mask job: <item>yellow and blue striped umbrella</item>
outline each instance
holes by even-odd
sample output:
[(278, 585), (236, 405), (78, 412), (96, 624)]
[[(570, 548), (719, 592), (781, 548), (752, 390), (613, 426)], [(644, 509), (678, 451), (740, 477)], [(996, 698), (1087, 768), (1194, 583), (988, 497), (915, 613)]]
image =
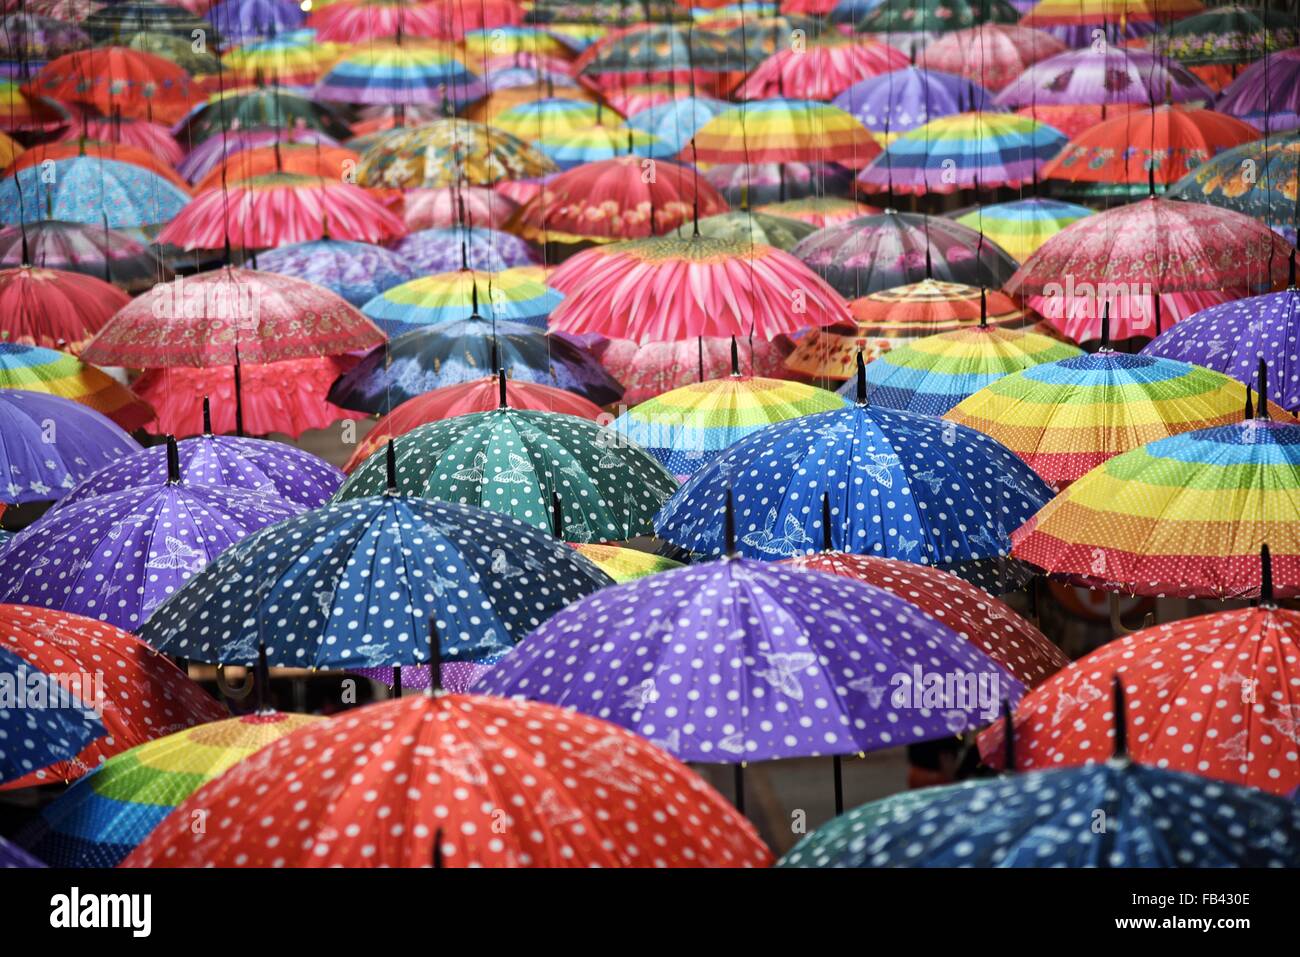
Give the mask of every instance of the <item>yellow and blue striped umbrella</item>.
[(493, 273), (465, 269), (423, 277), (389, 288), (370, 299), (362, 308), (362, 312), (392, 338), (433, 324), (467, 319), (474, 315), (490, 320), (503, 320), (545, 329), (548, 315), (563, 301), (563, 295), (545, 284), (545, 271), (540, 267), (524, 266)]

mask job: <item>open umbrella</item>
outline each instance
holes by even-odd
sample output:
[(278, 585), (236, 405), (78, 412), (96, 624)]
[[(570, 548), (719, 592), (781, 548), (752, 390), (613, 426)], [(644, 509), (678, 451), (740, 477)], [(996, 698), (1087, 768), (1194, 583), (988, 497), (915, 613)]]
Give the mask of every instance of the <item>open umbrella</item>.
[(40, 707), (0, 707), (0, 784), (16, 780), (57, 762), (72, 759), (85, 744), (104, 733), (103, 725), (93, 713), (93, 704), (79, 699), (43, 673), (25, 663), (21, 657), (0, 646), (0, 670), (12, 676), (16, 687), (41, 695), (45, 705)]
[[(6, 388), (0, 391), (0, 472), (5, 484), (0, 487), (0, 503), (11, 504), (52, 501), (64, 495), (80, 481), (140, 447), (129, 435), (105, 416), (81, 403), (47, 393)], [(12, 573), (21, 575), (26, 571), (20, 567), (11, 567)]]
[(115, 313), (131, 300), (126, 294), (97, 278), (72, 272), (22, 265), (17, 268), (0, 270), (0, 340), (74, 352), (78, 352), (107, 322)]
[(176, 129), (177, 140), (189, 144), (198, 144), (212, 137), (222, 138), (229, 132), (270, 128), (282, 130), (285, 141), (293, 139), (295, 131), (310, 130), (325, 134), (336, 140), (346, 139), (350, 134), (349, 128), (332, 109), (307, 97), (273, 86), (269, 88), (252, 87), (228, 89), (213, 96), (192, 111)]
[(889, 138), (909, 131), (940, 117), (973, 111), (991, 111), (993, 96), (988, 90), (967, 78), (943, 71), (907, 66), (861, 80), (837, 95), (832, 104), (858, 119), (867, 129), (880, 136)]
[[(323, 100), (355, 104), (394, 104), (399, 105), (430, 104), (456, 106), (477, 99), (486, 92), (476, 75), (457, 57), (448, 53), (445, 45), (423, 45), (408, 43), (363, 45), (344, 55), (321, 76), (315, 88), (315, 96)], [(410, 5), (407, 10), (434, 9), (433, 5)]]
[(288, 173), (341, 181), (349, 171), (355, 168), (359, 155), (355, 152), (343, 147), (320, 142), (294, 141), (250, 146), (244, 149), (228, 151), (224, 160), (216, 164), (194, 183), (195, 194), (228, 185), (235, 186), (239, 181), (277, 173)]
[(222, 39), (210, 23), (180, 6), (147, 0), (129, 0), (103, 7), (81, 20), (81, 26), (98, 45), (119, 44), (136, 34), (146, 33), (168, 35), (184, 39), (187, 43), (191, 41), (193, 31), (198, 30), (215, 49)]
[(709, 163), (702, 173), (732, 207), (746, 208), (798, 199), (814, 200), (827, 196), (846, 196), (854, 190), (852, 172), (836, 163), (806, 162), (787, 160), (769, 161), (759, 162)]
[(513, 200), (486, 187), (465, 186), (430, 189), (407, 189), (402, 198), (401, 215), (408, 230), (422, 230), (454, 226), (461, 223), (463, 210), (463, 222), (469, 227), (503, 228), (520, 205)]
[(1017, 262), (1023, 262), (1046, 241), (1066, 226), (1093, 213), (1093, 209), (1072, 203), (1035, 197), (1027, 199), (979, 206), (969, 210), (950, 214), (956, 222), (985, 235), (1003, 249)]
[(292, 0), (220, 0), (208, 9), (206, 17), (217, 29), (225, 40), (231, 44), (289, 33), (301, 27), (306, 16), (300, 5)]
[(1015, 24), (1020, 18), (1020, 12), (1007, 0), (924, 0), (918, 3), (900, 3), (895, 1), (877, 4), (866, 16), (856, 20), (854, 26), (855, 32), (885, 34), (906, 33), (942, 33), (967, 29), (985, 24)]
[(628, 126), (653, 134), (676, 151), (686, 148), (697, 131), (714, 116), (729, 108), (730, 104), (723, 100), (702, 96), (689, 95), (672, 98), (629, 114), (626, 121)]
[(787, 163), (793, 161), (820, 163), (836, 162), (857, 168), (869, 163), (881, 150), (868, 130), (851, 115), (827, 103), (779, 97), (771, 97), (740, 104), (715, 116), (698, 129), (691, 144), (681, 150), (683, 160), (725, 164)]
[(1033, 64), (1017, 79), (1001, 90), (995, 102), (1000, 106), (1014, 108), (1037, 105), (1079, 106), (1083, 105), (1177, 103), (1194, 101), (1209, 102), (1214, 95), (1203, 82), (1172, 60), (1144, 51), (1106, 44), (1059, 54)]
[(1067, 48), (1059, 39), (1042, 31), (1019, 25), (995, 23), (986, 23), (942, 35), (925, 45), (917, 57), (917, 64), (928, 69), (944, 71), (961, 76), (994, 91), (1001, 90), (1040, 60), (1065, 52)]
[(81, 362), (72, 355), (41, 347), (0, 341), (0, 389), (16, 389), (57, 396), (77, 402), (104, 415), (124, 430), (132, 431), (148, 423), (153, 417), (153, 410), (127, 388), (99, 369)]
[(393, 245), (392, 249), (412, 266), (420, 275), (453, 272), (467, 265), (471, 269), (489, 272), (499, 272), (518, 266), (532, 265), (540, 261), (527, 242), (519, 237), (500, 230), (477, 227), (455, 226), (457, 227), (427, 229), (409, 234)]
[(409, 37), (431, 39), (449, 36), (449, 25), (445, 8), (436, 3), (404, 3), (397, 0), (339, 0), (313, 10), (306, 22), (322, 41), (362, 47), (372, 41), (398, 37)]
[(440, 120), (411, 128), (399, 128), (384, 134), (364, 152), (356, 173), (358, 184), (365, 186), (400, 188), (423, 187), (429, 188), (446, 187), (458, 184), (489, 185), (504, 179), (520, 179), (544, 175), (557, 170), (551, 160), (515, 136), (486, 125), (457, 118)]
[(1203, 163), (1168, 189), (1169, 198), (1209, 204), (1257, 218), (1291, 242), (1296, 244), (1300, 215), (1300, 131), (1261, 138), (1227, 151)]
[(1093, 42), (1099, 30), (1105, 43), (1117, 49), (1123, 40), (1148, 36), (1161, 26), (1202, 11), (1200, 0), (1040, 0), (1019, 20), (1023, 26), (1045, 30), (1073, 47), (1084, 47)]
[(1246, 121), (1267, 132), (1290, 131), (1300, 124), (1300, 46), (1270, 54), (1248, 68), (1222, 92), (1215, 105), (1216, 110)]
[(625, 85), (666, 83), (675, 84), (685, 90), (692, 87), (711, 95), (725, 96), (743, 77), (747, 58), (742, 44), (720, 32), (668, 24), (641, 23), (613, 30), (585, 49), (576, 61), (582, 75), (593, 81), (602, 89), (618, 89)]
[(47, 63), (24, 89), (27, 94), (93, 107), (108, 117), (118, 112), (125, 117), (152, 119), (167, 123), (180, 119), (189, 108), (196, 94), (190, 75), (179, 66), (159, 56), (118, 46), (106, 46), (68, 53)]
[(708, 216), (685, 223), (672, 232), (680, 238), (689, 238), (697, 227), (701, 236), (733, 242), (737, 241), (774, 247), (783, 251), (788, 251), (801, 240), (815, 231), (816, 227), (798, 220), (761, 212), (738, 210)]
[(468, 268), (414, 279), (381, 292), (363, 305), (362, 312), (391, 338), (437, 323), (465, 320), (477, 315), (489, 320), (504, 320), (545, 330), (548, 316), (564, 300), (560, 294), (546, 284), (543, 270), (529, 266), (493, 273), (480, 273)]
[(1237, 76), (1241, 68), (1268, 53), (1295, 46), (1300, 42), (1300, 33), (1294, 20), (1280, 10), (1251, 8), (1234, 4), (1218, 6), (1168, 24), (1151, 38), (1151, 47), (1155, 51), (1174, 58), (1208, 80), (1212, 76), (1225, 78), (1229, 81)]
[(104, 280), (128, 292), (138, 292), (155, 283), (173, 278), (171, 272), (160, 260), (155, 250), (123, 233), (102, 226), (52, 220), (0, 228), (0, 267), (16, 267), (28, 264), (38, 267), (78, 273)]
[(831, 31), (798, 47), (792, 44), (785, 45), (756, 66), (734, 92), (737, 99), (758, 101), (774, 98), (829, 101), (836, 98), (858, 81), (908, 66), (908, 56), (886, 43), (861, 37), (847, 37)]
[[(730, 338), (704, 337), (691, 340), (640, 344), (628, 339), (600, 339), (590, 347), (604, 367), (624, 388), (622, 399), (625, 405), (637, 405), (678, 387), (727, 375), (731, 369)], [(754, 339), (740, 340), (741, 367), (748, 375), (780, 378), (784, 376), (784, 360), (791, 348), (786, 337), (779, 337), (770, 342)]]
[(415, 278), (417, 271), (401, 254), (370, 243), (338, 239), (323, 239), (280, 246), (257, 256), (256, 267), (259, 271), (276, 273), (297, 278), (328, 289), (357, 308), (386, 290)]
[(10, 133), (25, 131), (53, 131), (67, 124), (70, 119), (68, 111), (53, 100), (37, 96), (27, 96), (16, 81), (0, 78), (0, 130)]
[(881, 213), (882, 209), (848, 198), (816, 195), (764, 204), (756, 208), (755, 212), (779, 217), (793, 219), (818, 229), (840, 224), (856, 218)]
[(49, 166), (32, 166), (20, 169), (0, 181), (0, 221), (9, 224), (27, 224), (52, 219), (114, 229), (155, 226), (170, 221), (190, 202), (189, 193), (169, 178), (132, 163), (89, 155), (52, 160)]
[(273, 155), (277, 146), (283, 149), (298, 144), (320, 145), (324, 151), (339, 146), (333, 137), (305, 126), (282, 129), (266, 127), (246, 129), (237, 124), (236, 128), (221, 136), (212, 137), (196, 143), (176, 164), (177, 172), (189, 182), (198, 182), (231, 158), (239, 154), (270, 147)]
[[(534, 142), (544, 137), (580, 134), (595, 127), (618, 129), (623, 119), (617, 112), (602, 104), (561, 97), (546, 97), (533, 101), (519, 104), (503, 111), (493, 118), (492, 125), (527, 141)], [(646, 134), (654, 131), (640, 130)]]

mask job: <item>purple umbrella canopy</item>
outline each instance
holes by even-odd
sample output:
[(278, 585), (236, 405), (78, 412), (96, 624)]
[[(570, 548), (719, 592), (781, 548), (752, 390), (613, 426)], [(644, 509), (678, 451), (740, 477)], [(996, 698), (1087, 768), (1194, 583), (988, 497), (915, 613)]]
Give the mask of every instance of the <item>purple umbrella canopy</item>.
[(133, 292), (173, 279), (172, 272), (162, 263), (154, 249), (121, 232), (103, 226), (53, 220), (43, 220), (23, 225), (11, 225), (0, 229), (0, 267), (16, 267), (24, 264), (91, 275)]
[(1076, 105), (1178, 103), (1213, 100), (1214, 94), (1202, 81), (1175, 60), (1143, 51), (1106, 44), (1101, 47), (1067, 51), (1034, 64), (998, 94), (995, 101), (998, 106), (1013, 109), (1036, 105)]
[(296, 277), (327, 288), (358, 308), (388, 289), (416, 278), (420, 273), (402, 255), (386, 248), (362, 242), (324, 239), (283, 246), (257, 256), (256, 265), (259, 270)]
[(1248, 67), (1221, 93), (1215, 110), (1236, 117), (1268, 132), (1280, 132), (1300, 127), (1300, 46), (1271, 54)]
[[(330, 500), (345, 478), (341, 471), (313, 454), (283, 443), (264, 439), (207, 434), (177, 442), (181, 480), (189, 485), (235, 489), (254, 493), (272, 502), (286, 501), (306, 509), (318, 507)], [(70, 508), (92, 498), (143, 486), (165, 484), (168, 476), (167, 445), (157, 445), (125, 457), (98, 472), (72, 490), (51, 512)]]
[(339, 145), (336, 139), (322, 132), (308, 128), (283, 129), (279, 128), (228, 130), (223, 135), (209, 137), (198, 144), (177, 165), (177, 172), (190, 183), (197, 183), (230, 156), (242, 151), (264, 146), (288, 143), (304, 143), (331, 146)]
[(1147, 345), (1142, 353), (1189, 362), (1221, 372), (1253, 387), (1258, 388), (1257, 372), (1260, 360), (1268, 367), (1268, 398), (1293, 413), (1300, 412), (1300, 292), (1293, 281), (1288, 289), (1281, 292), (1232, 301), (1202, 310), (1172, 326)]
[(0, 502), (11, 505), (58, 500), (82, 480), (141, 447), (127, 433), (105, 416), (77, 402), (48, 394), (11, 389), (0, 389)]
[(860, 81), (835, 97), (833, 105), (851, 114), (868, 129), (877, 133), (902, 133), (921, 126), (933, 119), (953, 114), (977, 111), (994, 111), (1002, 108), (993, 105), (994, 94), (968, 78), (945, 72), (909, 66)]
[[(489, 660), (481, 662), (456, 661), (440, 663), (441, 689), (451, 693), (466, 693), (477, 678), (490, 670), (496, 660)], [(428, 665), (403, 665), (401, 669), (401, 688), (415, 691), (428, 689), (430, 672)], [(390, 667), (352, 669), (354, 673), (392, 687), (395, 668)]]
[(421, 275), (456, 271), (467, 265), (469, 269), (496, 272), (519, 266), (535, 265), (537, 261), (528, 244), (517, 236), (494, 229), (447, 227), (412, 232), (392, 246), (393, 250), (411, 265)]
[(949, 628), (886, 591), (845, 578), (737, 558), (726, 558), (599, 590), (546, 621), (472, 686), (475, 693), (522, 697), (572, 708), (631, 729), (683, 760), (722, 763), (872, 751), (941, 738), (986, 725), (1025, 691), (1019, 681)]
[(301, 26), (307, 17), (299, 3), (292, 0), (223, 0), (207, 10), (206, 19), (213, 24), (224, 39), (232, 44), (291, 31)]
[(74, 24), (55, 18), (27, 13), (14, 13), (0, 18), (0, 58), (19, 61), (48, 60), (90, 46), (90, 36), (82, 29)]

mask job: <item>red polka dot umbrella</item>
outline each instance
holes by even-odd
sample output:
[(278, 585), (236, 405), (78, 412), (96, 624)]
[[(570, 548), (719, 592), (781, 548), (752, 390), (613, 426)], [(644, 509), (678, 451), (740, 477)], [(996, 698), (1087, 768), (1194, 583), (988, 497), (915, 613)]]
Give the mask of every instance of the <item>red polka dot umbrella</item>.
[(18, 268), (0, 270), (0, 340), (74, 352), (78, 352), (130, 298), (114, 286), (92, 276), (58, 270), (22, 266)]
[(107, 734), (86, 746), (77, 757), (4, 784), (4, 790), (77, 779), (105, 759), (147, 741), (196, 725), (227, 717), (227, 711), (166, 658), (135, 637), (108, 624), (68, 613), (22, 605), (0, 604), (0, 649), (13, 653), (44, 673), (60, 676), (59, 681), (89, 705), (102, 707), (102, 721)]
[[(252, 867), (405, 866), (487, 866), (587, 867), (592, 866), (768, 866), (772, 857), (750, 824), (696, 774), (643, 739), (611, 724), (547, 705), (476, 696), (410, 697), (358, 709), (293, 731), (190, 795), (122, 864), (127, 867), (248, 866)], [(195, 834), (190, 826), (192, 808), (209, 810), (207, 833)]]

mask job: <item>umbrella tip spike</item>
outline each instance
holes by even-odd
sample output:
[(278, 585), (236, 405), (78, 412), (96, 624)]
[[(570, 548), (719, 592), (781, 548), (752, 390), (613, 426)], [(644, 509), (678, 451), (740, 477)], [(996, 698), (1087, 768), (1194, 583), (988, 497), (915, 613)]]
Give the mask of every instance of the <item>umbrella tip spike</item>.
[(1275, 596), (1273, 572), (1273, 568), (1270, 549), (1267, 543), (1261, 545), (1260, 554), (1261, 570), (1260, 605), (1272, 607), (1275, 603)]
[(386, 483), (386, 489), (389, 494), (397, 494), (398, 490), (396, 460), (395, 443), (393, 439), (389, 439), (385, 445)]
[(1246, 387), (1246, 396), (1244, 414), (1244, 420), (1247, 421), (1254, 419), (1253, 394), (1252, 390), (1249, 384)]
[(1103, 311), (1101, 319), (1101, 324), (1100, 337), (1102, 349), (1108, 349), (1110, 345), (1110, 324), (1109, 303), (1108, 301), (1103, 304)]
[(1127, 722), (1125, 696), (1121, 679), (1117, 673), (1113, 678), (1112, 684), (1113, 696), (1114, 748), (1113, 757), (1118, 759), (1128, 757), (1127, 739)]
[(432, 865), (434, 869), (443, 869), (445, 865), (444, 862), (442, 846), (443, 842), (443, 828), (437, 828), (435, 832), (432, 853)]
[(430, 669), (429, 692), (434, 697), (443, 691), (441, 671), (442, 656), (441, 651), (441, 642), (437, 624), (437, 615), (436, 610), (429, 618), (429, 641)]
[(822, 543), (824, 552), (830, 552), (834, 550), (831, 522), (831, 509), (829, 497), (829, 492), (824, 492), (822, 498)]
[(167, 483), (171, 485), (180, 484), (181, 478), (178, 444), (174, 435), (169, 434), (166, 439), (167, 447), (166, 451), (168, 475)]
[(1258, 389), (1259, 401), (1257, 409), (1258, 418), (1269, 419), (1267, 404), (1268, 385), (1267, 376), (1268, 372), (1266, 359), (1261, 356), (1258, 363)]
[(856, 401), (859, 406), (866, 406), (868, 397), (867, 390), (864, 355), (860, 348), (856, 355)]
[(1010, 698), (1004, 700), (1002, 706), (1004, 729), (1004, 754), (1005, 770), (1009, 773), (1014, 773), (1016, 769), (1016, 752), (1015, 748), (1013, 710)]
[(1288, 288), (1293, 290), (1297, 288), (1297, 249), (1293, 247), (1289, 253), (1288, 278)]
[(561, 497), (554, 489), (551, 494), (552, 522), (553, 526), (552, 531), (554, 536), (558, 539), (563, 539), (564, 533), (564, 526)]
[(981, 298), (980, 328), (987, 328), (988, 324), (987, 305), (987, 287), (982, 285), (980, 290)]
[(498, 368), (497, 372), (499, 396), (499, 409), (508, 409), (507, 380), (504, 368)]
[(739, 351), (736, 336), (731, 337), (730, 349), (731, 365), (731, 375), (738, 377), (740, 374)]
[(724, 519), (724, 546), (726, 556), (733, 557), (736, 553), (735, 515), (732, 491), (729, 487), (726, 492)]
[(209, 396), (205, 395), (202, 401), (202, 411), (203, 435), (210, 436), (213, 434), (211, 420), (211, 413)]

